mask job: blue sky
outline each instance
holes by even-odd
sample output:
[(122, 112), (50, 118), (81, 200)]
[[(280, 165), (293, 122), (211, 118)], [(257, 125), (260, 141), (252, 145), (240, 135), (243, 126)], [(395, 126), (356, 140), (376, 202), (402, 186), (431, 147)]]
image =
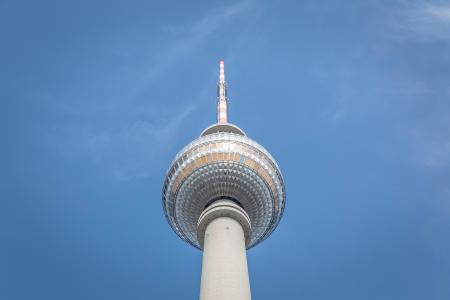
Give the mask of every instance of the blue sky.
[(45, 299), (198, 299), (202, 253), (184, 243), (172, 232), (163, 215), (160, 194), (165, 171), (176, 152), (215, 120), (215, 97), (219, 58), (224, 58), (230, 98), (230, 119), (273, 154), (283, 171), (287, 190), (287, 206), (281, 223), (269, 239), (248, 252), (253, 299), (450, 299), (450, 2), (440, 1), (121, 1), (38, 1), (4, 0), (0, 2), (0, 158), (0, 300)]

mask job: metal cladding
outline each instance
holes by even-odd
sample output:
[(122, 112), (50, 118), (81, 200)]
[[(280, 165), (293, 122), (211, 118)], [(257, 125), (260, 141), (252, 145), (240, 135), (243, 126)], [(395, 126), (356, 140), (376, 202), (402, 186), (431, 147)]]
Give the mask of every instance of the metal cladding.
[[(239, 204), (249, 216), (251, 225), (251, 231), (246, 248), (251, 248), (269, 236), (276, 227), (282, 216), (285, 203), (285, 188), (280, 170), (276, 162), (266, 149), (246, 136), (237, 126), (224, 122), (220, 122), (220, 105), (219, 108), (219, 123), (205, 129), (201, 136), (186, 146), (178, 153), (167, 171), (164, 183), (162, 198), (166, 217), (172, 228), (181, 238), (201, 250), (197, 235), (197, 227), (200, 216), (205, 209), (214, 202), (221, 199), (227, 199)], [(224, 75), (220, 71), (219, 90), (222, 79), (225, 87)], [(221, 71), (223, 65), (221, 60)]]

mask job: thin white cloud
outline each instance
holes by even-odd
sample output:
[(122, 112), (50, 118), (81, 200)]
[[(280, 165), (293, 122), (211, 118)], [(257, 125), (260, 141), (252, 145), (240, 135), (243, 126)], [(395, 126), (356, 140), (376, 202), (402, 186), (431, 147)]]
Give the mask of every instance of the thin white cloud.
[(100, 167), (109, 169), (118, 180), (129, 180), (148, 176), (152, 173), (154, 166), (161, 154), (170, 149), (175, 139), (182, 124), (191, 112), (195, 110), (195, 105), (191, 105), (181, 110), (170, 119), (159, 124), (154, 124), (143, 120), (139, 120), (97, 133), (87, 132), (84, 137), (85, 142), (84, 146), (89, 155)]
[(204, 42), (215, 32), (220, 28), (226, 26), (227, 22), (231, 21), (235, 17), (241, 15), (250, 8), (251, 1), (243, 1), (207, 13), (202, 19), (182, 27), (174, 28), (170, 28), (170, 31), (174, 37), (174, 42), (166, 47), (162, 53), (157, 54), (154, 60), (157, 62), (151, 66), (143, 78), (144, 85), (148, 85), (148, 82), (163, 75), (180, 61)]
[(412, 150), (411, 155), (412, 160), (417, 163), (432, 168), (446, 168), (450, 167), (450, 131), (447, 127), (450, 122), (450, 118), (447, 116), (440, 116), (435, 114), (432, 118), (435, 118), (434, 122), (427, 122), (427, 124), (418, 125), (414, 128), (410, 128), (407, 132), (408, 133), (406, 137)]
[(328, 79), (336, 82), (336, 88), (333, 93), (328, 104), (320, 115), (328, 123), (332, 125), (339, 125), (346, 117), (362, 108), (358, 107), (358, 103), (353, 100), (357, 98), (357, 87), (358, 87), (356, 78), (360, 70), (348, 66), (337, 68), (332, 75), (327, 69), (327, 72), (319, 72), (324, 74), (320, 76), (332, 76), (332, 79)]
[(428, 16), (432, 18), (435, 21), (450, 23), (450, 4), (442, 5), (436, 5), (428, 4), (425, 6), (425, 10)]
[(403, 37), (408, 38), (412, 38), (426, 40), (445, 40), (450, 39), (450, 3), (445, 3), (433, 1), (418, 1), (414, 2), (407, 2), (397, 14), (394, 14), (395, 18), (394, 24), (403, 32)]
[[(414, 70), (414, 62), (410, 61), (411, 67), (407, 73), (401, 73), (390, 81), (395, 84), (390, 84), (389, 92), (398, 95), (396, 102), (399, 108), (409, 113), (414, 113), (414, 123), (398, 126), (398, 138), (401, 143), (398, 150), (402, 153), (401, 158), (411, 163), (431, 168), (450, 168), (450, 131), (448, 125), (450, 121), (448, 114), (449, 108), (447, 99), (450, 95), (450, 91), (442, 87), (443, 77), (436, 81), (431, 73), (427, 73), (420, 69)], [(435, 1), (417, 0), (415, 1), (398, 1), (390, 3), (386, 10), (387, 14), (391, 16), (388, 20), (389, 29), (386, 33), (398, 41), (412, 42), (411, 47), (415, 47), (414, 43), (426, 43), (433, 42), (446, 43), (450, 42), (450, 1)], [(430, 64), (438, 64), (442, 67), (448, 64), (448, 57), (443, 56), (430, 58)]]
[[(50, 143), (64, 155), (68, 156), (79, 155), (84, 155), (102, 169), (113, 174), (118, 180), (130, 180), (151, 175), (159, 158), (172, 147), (186, 118), (196, 109), (197, 104), (189, 103), (186, 107), (170, 115), (170, 119), (165, 119), (153, 117), (152, 120), (135, 120), (125, 123), (110, 124), (102, 128), (97, 126), (78, 128), (64, 128), (52, 135)], [(192, 23), (182, 27), (170, 28), (173, 42), (164, 47), (164, 51), (152, 57), (153, 64), (140, 66), (140, 71), (136, 70), (140, 78), (123, 99), (131, 101), (151, 85), (151, 81), (157, 81), (166, 73), (176, 66), (176, 64), (205, 43), (211, 35), (223, 28), (236, 17), (244, 14), (251, 6), (251, 1), (242, 1), (207, 12), (204, 17)], [(169, 108), (160, 108), (159, 112), (163, 115)]]
[(110, 174), (118, 180), (130, 180), (150, 176), (154, 171), (159, 159), (168, 151), (172, 151), (173, 144), (177, 139), (180, 129), (188, 117), (196, 108), (196, 104), (192, 104), (170, 115), (171, 117), (167, 119), (151, 121), (145, 120), (135, 120), (128, 122), (119, 121), (115, 124), (101, 127), (97, 125), (89, 126), (82, 126), (78, 124), (57, 129), (48, 136), (48, 145), (69, 160), (82, 158), (87, 162), (95, 165), (106, 174)]

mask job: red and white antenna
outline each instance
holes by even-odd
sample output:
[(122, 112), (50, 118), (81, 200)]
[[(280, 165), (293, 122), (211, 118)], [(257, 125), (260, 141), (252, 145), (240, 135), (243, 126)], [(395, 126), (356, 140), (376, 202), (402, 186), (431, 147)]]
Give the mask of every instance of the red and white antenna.
[(225, 80), (224, 65), (224, 60), (220, 60), (219, 63), (220, 68), (219, 75), (219, 79), (217, 93), (217, 102), (218, 122), (219, 124), (223, 124), (228, 123), (228, 115), (227, 108), (228, 104), (227, 93), (227, 88)]

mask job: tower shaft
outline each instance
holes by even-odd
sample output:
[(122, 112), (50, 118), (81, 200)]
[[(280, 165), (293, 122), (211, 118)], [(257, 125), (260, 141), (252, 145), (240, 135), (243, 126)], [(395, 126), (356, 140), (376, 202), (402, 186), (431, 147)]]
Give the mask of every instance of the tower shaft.
[(203, 236), (203, 257), (201, 281), (200, 294), (200, 300), (251, 300), (251, 296), (246, 253), (246, 245), (245, 230), (249, 230), (249, 222), (245, 229), (241, 223), (246, 224), (248, 217), (243, 209), (226, 201), (219, 201), (210, 208), (206, 208), (204, 213), (200, 218), (199, 227), (206, 227), (205, 231), (200, 230), (200, 235)]

